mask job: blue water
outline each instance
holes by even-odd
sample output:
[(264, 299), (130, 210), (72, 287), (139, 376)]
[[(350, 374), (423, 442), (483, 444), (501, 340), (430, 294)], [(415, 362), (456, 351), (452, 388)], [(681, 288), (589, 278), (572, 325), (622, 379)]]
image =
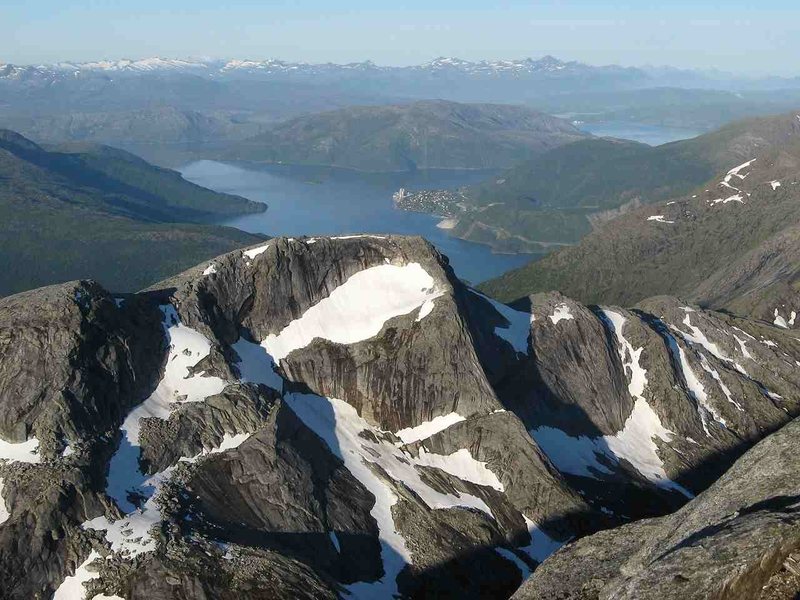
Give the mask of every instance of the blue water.
[(458, 276), (472, 283), (480, 282), (522, 265), (539, 256), (529, 254), (496, 254), (487, 246), (453, 238), (435, 225), (441, 220), (433, 216), (394, 209), (391, 195), (401, 187), (408, 189), (453, 189), (481, 181), (497, 172), (491, 171), (454, 171), (444, 170), (375, 174), (327, 168), (280, 165), (259, 165), (222, 163), (213, 161), (196, 161), (179, 169), (186, 179), (214, 190), (241, 195), (252, 200), (267, 203), (270, 208), (264, 213), (236, 217), (220, 222), (246, 231), (278, 236), (325, 235), (359, 233), (388, 233), (424, 236), (448, 257)]
[(600, 137), (611, 137), (636, 141), (653, 146), (661, 145), (670, 142), (696, 137), (704, 132), (682, 128), (668, 127), (621, 121), (607, 121), (605, 122), (582, 122), (577, 125), (582, 130)]

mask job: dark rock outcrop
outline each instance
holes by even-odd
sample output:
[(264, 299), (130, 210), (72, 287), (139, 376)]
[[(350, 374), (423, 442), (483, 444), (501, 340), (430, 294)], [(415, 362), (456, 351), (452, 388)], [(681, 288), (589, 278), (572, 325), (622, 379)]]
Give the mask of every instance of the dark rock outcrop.
[(163, 339), (161, 334), (160, 315), (150, 304), (134, 297), (117, 305), (114, 298), (94, 282), (73, 282), (21, 294), (0, 300), (0, 394), (3, 400), (3, 409), (0, 413), (0, 436), (9, 441), (20, 442), (32, 437), (40, 439), (41, 453), (51, 455), (61, 451), (66, 443), (79, 441), (115, 431), (129, 409), (154, 387), (161, 360)]
[(646, 600), (693, 599), (717, 598), (751, 600), (773, 598), (770, 582), (781, 574), (783, 562), (800, 548), (800, 478), (796, 458), (800, 441), (800, 421), (795, 420), (748, 451), (711, 487), (676, 513), (662, 518), (641, 521), (585, 538), (567, 546), (546, 561), (515, 595), (514, 599), (566, 599), (596, 600), (611, 598)]
[[(639, 589), (661, 591), (646, 565), (655, 564), (671, 577), (675, 560), (702, 562), (688, 553), (698, 535), (716, 545), (714, 574), (744, 564), (763, 585), (792, 585), (776, 568), (792, 551), (795, 485), (781, 440), (790, 440), (800, 408), (800, 344), (787, 329), (710, 311), (667, 297), (652, 298), (631, 309), (583, 306), (557, 293), (533, 296), (514, 308), (498, 304), (459, 282), (443, 256), (421, 238), (355, 236), (323, 239), (281, 239), (219, 257), (139, 294), (115, 299), (91, 281), (66, 284), (0, 300), (0, 500), (8, 515), (0, 524), (0, 597), (59, 599), (83, 586), (87, 599), (101, 593), (133, 598), (437, 597), (505, 598), (559, 546), (582, 537), (543, 565), (541, 578), (559, 577), (547, 566), (585, 546), (578, 564), (604, 556), (604, 565), (589, 580), (573, 568), (560, 583), (600, 599), (610, 584), (633, 599)], [(751, 499), (741, 481), (746, 468), (762, 471)], [(726, 541), (748, 547), (726, 563)], [(777, 466), (749, 459), (766, 447)], [(749, 590), (743, 577), (727, 584), (737, 595)]]

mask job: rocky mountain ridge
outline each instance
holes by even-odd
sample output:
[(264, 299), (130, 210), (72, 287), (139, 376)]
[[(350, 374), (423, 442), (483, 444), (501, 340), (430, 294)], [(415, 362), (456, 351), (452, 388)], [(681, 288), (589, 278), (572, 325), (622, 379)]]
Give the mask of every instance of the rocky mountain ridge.
[(751, 449), (709, 489), (674, 514), (656, 519), (647, 519), (585, 538), (566, 547), (544, 563), (513, 597), (518, 600), (634, 598), (639, 599), (704, 599), (709, 598), (791, 600), (800, 590), (800, 574), (797, 570), (799, 517), (798, 476), (796, 457), (800, 421), (795, 420)]
[(103, 60), (78, 62), (70, 61), (34, 65), (0, 64), (0, 78), (17, 79), (62, 75), (74, 77), (92, 73), (127, 74), (180, 73), (217, 77), (245, 74), (265, 76), (324, 76), (333, 74), (396, 73), (458, 73), (476, 77), (568, 76), (601, 73), (626, 76), (631, 82), (698, 88), (715, 86), (725, 88), (736, 82), (741, 86), (766, 86), (774, 88), (785, 88), (797, 84), (797, 78), (768, 76), (760, 78), (745, 77), (726, 72), (645, 66), (631, 67), (616, 65), (593, 65), (547, 55), (539, 58), (466, 60), (456, 57), (441, 56), (420, 64), (404, 66), (379, 65), (371, 60), (341, 64), (288, 61), (275, 58), (267, 59), (213, 59), (152, 57), (137, 59)]
[[(130, 59), (80, 62), (63, 62), (51, 64), (31, 65), (0, 64), (0, 77), (14, 79), (36, 76), (77, 76), (89, 73), (137, 74), (159, 72), (173, 72), (199, 74), (216, 77), (238, 73), (269, 75), (284, 74), (295, 76), (330, 74), (337, 71), (374, 72), (422, 72), (455, 71), (473, 75), (526, 74), (572, 72), (588, 72), (593, 70), (624, 71), (625, 68), (614, 65), (598, 67), (574, 61), (563, 61), (551, 56), (546, 56), (539, 59), (469, 61), (451, 57), (440, 57), (418, 65), (406, 66), (380, 66), (369, 60), (347, 64), (294, 62), (275, 59), (256, 60), (240, 59), (217, 60), (175, 59), (155, 57), (134, 60)], [(629, 68), (630, 72), (635, 73), (637, 69)]]
[(500, 304), (461, 284), (442, 255), (422, 239), (387, 236), (342, 236), (335, 238), (277, 239), (215, 258), (139, 294), (113, 295), (91, 282), (74, 282), (0, 299), (1, 487), (0, 560), (2, 595), (9, 598), (136, 598), (413, 597), (509, 597), (530, 572), (565, 541), (632, 520), (670, 513), (712, 484), (745, 450), (800, 414), (800, 345), (790, 333), (769, 324), (701, 310), (668, 297), (654, 298), (630, 310), (613, 307), (586, 307), (558, 294), (532, 295), (523, 311)]

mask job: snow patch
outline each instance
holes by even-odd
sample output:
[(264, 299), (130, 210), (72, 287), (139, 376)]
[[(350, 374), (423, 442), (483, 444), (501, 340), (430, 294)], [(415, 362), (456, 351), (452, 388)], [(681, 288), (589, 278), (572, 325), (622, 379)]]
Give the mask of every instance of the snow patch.
[(685, 382), (690, 395), (695, 400), (699, 417), (704, 431), (708, 437), (712, 437), (709, 427), (709, 415), (722, 426), (726, 428), (726, 422), (716, 410), (708, 401), (708, 397), (704, 387), (690, 366), (685, 351), (677, 343), (677, 342), (665, 328), (664, 332), (667, 338), (669, 348), (680, 369), (683, 378)]
[(203, 372), (192, 374), (192, 368), (210, 353), (211, 343), (206, 337), (197, 331), (182, 324), (173, 306), (164, 304), (161, 308), (163, 315), (163, 326), (170, 344), (164, 375), (153, 394), (130, 413), (123, 424), (122, 429), (131, 444), (137, 446), (141, 419), (148, 417), (167, 419), (172, 410), (174, 403), (199, 402), (210, 396), (220, 394), (227, 383), (219, 377), (206, 377)]
[(662, 215), (656, 215), (652, 216), (648, 216), (647, 221), (653, 221), (668, 224), (672, 224), (676, 222), (672, 220), (668, 220)]
[(415, 461), (419, 465), (437, 468), (463, 480), (479, 485), (491, 487), (499, 491), (504, 491), (504, 486), (493, 472), (486, 467), (487, 463), (474, 459), (468, 449), (461, 449), (448, 455), (432, 454), (421, 447), (419, 455)]
[[(162, 521), (162, 516), (157, 498), (161, 488), (170, 478), (176, 467), (172, 466), (151, 476), (141, 473), (138, 466), (138, 448), (135, 454), (126, 445), (127, 440), (123, 439), (122, 444), (112, 459), (109, 470), (107, 494), (114, 499), (121, 510), (127, 513), (123, 518), (111, 521), (104, 515), (88, 520), (81, 525), (85, 529), (104, 531), (106, 540), (111, 546), (111, 550), (132, 558), (140, 554), (153, 551), (156, 547), (156, 538), (151, 535), (151, 530)], [(191, 457), (181, 457), (178, 462), (187, 462), (192, 463), (204, 456), (236, 448), (252, 434), (232, 434), (226, 433), (218, 446), (203, 451)], [(129, 492), (147, 500), (140, 506), (134, 505), (129, 498)]]
[(737, 193), (725, 198), (719, 198), (708, 202), (713, 205), (720, 203), (725, 204), (732, 201), (743, 203), (745, 195), (750, 196), (730, 183), (734, 177), (744, 180), (749, 174), (741, 174), (741, 171), (750, 166), (756, 159), (754, 158), (728, 171), (722, 182), (720, 182), (720, 186), (732, 190)]
[(777, 326), (785, 329), (789, 329), (794, 326), (796, 319), (797, 315), (796, 311), (791, 311), (788, 320), (781, 315), (779, 309), (775, 307), (774, 312), (774, 319), (773, 323)]
[(716, 382), (729, 402), (735, 406), (739, 411), (743, 411), (742, 406), (734, 400), (730, 390), (723, 382), (717, 370), (713, 369), (709, 363), (705, 355), (701, 353), (699, 353), (701, 361), (701, 367), (708, 373), (709, 373)]
[[(153, 475), (142, 473), (139, 466), (140, 419), (150, 417), (167, 419), (172, 409), (173, 402), (201, 401), (222, 391), (227, 382), (215, 377), (202, 377), (202, 373), (190, 375), (190, 369), (210, 353), (211, 343), (202, 334), (181, 324), (173, 306), (166, 305), (161, 307), (163, 315), (163, 326), (170, 341), (170, 348), (164, 375), (153, 394), (129, 413), (120, 428), (122, 439), (109, 464), (106, 494), (113, 499), (125, 517), (112, 521), (102, 515), (84, 522), (83, 528), (105, 531), (105, 537), (112, 550), (132, 557), (155, 549), (155, 540), (150, 534), (150, 530), (161, 521), (161, 513), (156, 500), (160, 488), (170, 477), (175, 467), (173, 466)], [(250, 434), (232, 434), (226, 433), (217, 447), (206, 449), (193, 457), (181, 457), (178, 462), (193, 462), (204, 455), (235, 448), (248, 438)]]
[(584, 436), (572, 437), (559, 429), (547, 426), (530, 430), (530, 434), (559, 471), (574, 475), (599, 479), (598, 475), (609, 475), (613, 473), (607, 465), (616, 464), (623, 459), (629, 462), (644, 476), (657, 486), (667, 489), (674, 489), (689, 498), (694, 496), (692, 492), (668, 478), (663, 468), (663, 463), (658, 456), (657, 447), (653, 439), (657, 437), (665, 441), (671, 441), (673, 433), (662, 426), (658, 416), (645, 400), (637, 399), (630, 415), (619, 433), (595, 438)]
[(781, 182), (776, 180), (775, 181), (771, 181), (770, 184), (773, 191), (777, 189), (777, 188), (781, 186)]
[(101, 557), (97, 551), (92, 550), (86, 560), (78, 566), (74, 574), (65, 578), (53, 595), (52, 600), (84, 600), (86, 596), (86, 591), (84, 583), (99, 577), (99, 572), (89, 570), (89, 565)]
[[(703, 331), (691, 323), (691, 317), (687, 313), (682, 323), (690, 329), (688, 333), (676, 327), (671, 327), (685, 340), (693, 344), (701, 346), (718, 359), (731, 364), (741, 373), (747, 377), (747, 374), (744, 368), (732, 358), (724, 354), (716, 344), (710, 341)], [(753, 358), (749, 354), (741, 341), (739, 341), (743, 354), (747, 358)]]
[(663, 426), (657, 414), (643, 398), (637, 398), (633, 409), (622, 430), (614, 436), (603, 436), (610, 452), (619, 459), (625, 459), (644, 476), (658, 486), (667, 489), (673, 489), (690, 498), (694, 495), (677, 483), (668, 478), (663, 467), (663, 463), (658, 455), (658, 448), (654, 441), (656, 437), (666, 442), (670, 442), (674, 433)]
[[(616, 434), (593, 438), (586, 436), (572, 437), (557, 429), (550, 427), (543, 427), (530, 431), (534, 438), (559, 470), (581, 476), (596, 477), (597, 473), (610, 474), (607, 463), (612, 464), (624, 460), (631, 464), (637, 471), (657, 486), (675, 490), (689, 497), (693, 497), (692, 493), (667, 477), (654, 440), (658, 438), (665, 442), (671, 441), (674, 433), (662, 426), (660, 419), (644, 398), (647, 383), (646, 370), (640, 366), (639, 362), (643, 348), (635, 349), (622, 333), (627, 319), (622, 314), (603, 308), (602, 315), (614, 333), (619, 345), (618, 350), (625, 371), (629, 376), (628, 392), (636, 402), (621, 431)], [(599, 461), (600, 456), (606, 456), (606, 464)]]
[(694, 497), (690, 492), (667, 477), (654, 440), (658, 438), (665, 442), (670, 442), (674, 433), (663, 426), (658, 415), (647, 402), (644, 395), (647, 385), (647, 372), (639, 363), (643, 348), (635, 349), (623, 334), (626, 318), (621, 314), (604, 308), (602, 313), (610, 323), (619, 345), (618, 350), (625, 372), (630, 376), (628, 390), (630, 395), (635, 401), (633, 409), (620, 432), (613, 436), (603, 436), (609, 449), (615, 456), (626, 460), (652, 482), (661, 487), (678, 491), (689, 497)]
[(560, 472), (579, 476), (597, 478), (597, 474), (612, 474), (611, 470), (604, 464), (599, 461), (598, 457), (606, 454), (606, 449), (601, 442), (602, 438), (590, 438), (586, 436), (571, 437), (560, 429), (548, 426), (543, 426), (530, 430), (530, 434), (543, 451)]
[(532, 571), (529, 566), (512, 551), (508, 549), (500, 547), (495, 547), (494, 550), (502, 557), (514, 563), (520, 571), (522, 576), (523, 581), (529, 577)]
[(516, 310), (476, 291), (471, 289), (472, 292), (490, 303), (497, 312), (507, 321), (508, 325), (495, 327), (494, 333), (509, 343), (519, 353), (528, 353), (528, 342), (530, 335), (530, 327), (534, 320), (533, 314)]
[(408, 444), (428, 438), (444, 430), (457, 423), (466, 420), (464, 417), (455, 412), (444, 415), (438, 416), (417, 426), (405, 428), (395, 432), (395, 435), (401, 439), (404, 444)]
[(741, 203), (744, 203), (744, 199), (742, 195), (737, 193), (728, 197), (715, 199), (709, 202), (713, 205), (715, 205), (719, 203), (726, 204), (733, 201)]
[[(746, 340), (739, 337), (736, 334), (732, 334), (734, 338), (738, 344), (741, 352), (743, 356), (747, 359), (754, 360), (754, 358), (750, 352), (746, 345)], [(755, 340), (755, 338), (746, 332), (737, 327), (733, 326), (732, 325), (732, 329), (738, 331), (748, 338)]]
[(549, 316), (549, 318), (553, 324), (557, 324), (560, 320), (573, 320), (574, 318), (570, 311), (569, 307), (566, 303), (562, 303), (555, 308), (553, 314)]
[[(397, 531), (391, 509), (398, 499), (389, 483), (371, 465), (379, 466), (392, 480), (402, 483), (419, 496), (432, 509), (459, 508), (479, 509), (492, 517), (491, 509), (480, 499), (468, 494), (444, 494), (429, 487), (421, 478), (415, 466), (423, 463), (389, 441), (377, 430), (373, 428), (346, 402), (308, 394), (288, 394), (284, 401), (306, 425), (326, 442), (332, 452), (342, 460), (345, 466), (376, 498), (370, 513), (378, 524), (384, 573), (384, 577), (376, 582), (360, 582), (346, 586), (351, 595), (357, 598), (390, 598), (397, 594), (396, 577), (404, 567), (412, 562), (411, 554), (402, 535)], [(364, 430), (372, 432), (374, 436), (359, 436)], [(464, 469), (459, 456), (457, 466)]]
[(34, 437), (23, 442), (17, 443), (7, 442), (0, 438), (0, 460), (4, 460), (10, 462), (38, 463), (42, 460), (38, 452), (39, 440)]
[(415, 321), (420, 322), (431, 313), (435, 305), (434, 300), (426, 300), (422, 305), (419, 310), (418, 316)]
[(386, 264), (369, 268), (355, 274), (301, 316), (290, 323), (280, 333), (268, 335), (261, 343), (275, 361), (285, 358), (294, 350), (305, 347), (317, 337), (341, 344), (351, 344), (374, 337), (389, 319), (406, 314), (421, 307), (425, 303), (444, 294), (437, 290), (433, 279), (419, 263), (411, 263), (404, 266)]
[(557, 550), (565, 543), (552, 538), (540, 528), (538, 524), (524, 515), (523, 516), (532, 542), (527, 546), (518, 548), (522, 551), (538, 562), (542, 562)]
[(251, 261), (264, 252), (268, 249), (271, 244), (267, 244), (251, 249), (243, 251), (243, 256), (244, 256), (251, 260)]
[(263, 346), (246, 340), (241, 337), (232, 347), (241, 360), (236, 365), (239, 371), (240, 381), (247, 383), (262, 384), (278, 391), (282, 391), (284, 380), (275, 370), (275, 362)]
[(784, 317), (779, 314), (778, 308), (774, 308), (774, 319), (773, 323), (777, 326), (785, 329), (789, 329), (789, 325)]
[(10, 517), (10, 513), (7, 508), (3, 494), (3, 490), (4, 482), (2, 478), (0, 478), (0, 524), (6, 522)]

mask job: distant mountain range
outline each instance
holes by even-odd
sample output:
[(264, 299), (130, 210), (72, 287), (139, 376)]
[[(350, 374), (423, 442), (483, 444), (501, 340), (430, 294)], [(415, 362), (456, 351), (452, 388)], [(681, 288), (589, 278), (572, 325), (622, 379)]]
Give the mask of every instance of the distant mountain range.
[(380, 66), (371, 61), (341, 64), (329, 63), (290, 62), (276, 59), (254, 60), (233, 59), (229, 60), (170, 59), (156, 57), (134, 60), (127, 59), (80, 62), (63, 62), (48, 64), (20, 66), (0, 63), (0, 77), (20, 79), (37, 75), (74, 75), (89, 73), (135, 73), (178, 72), (202, 74), (217, 76), (235, 73), (286, 74), (322, 74), (336, 72), (372, 72), (376, 73), (407, 72), (459, 72), (479, 75), (553, 73), (573, 73), (593, 70), (638, 72), (638, 69), (613, 65), (597, 67), (574, 61), (563, 61), (551, 56), (538, 59), (469, 61), (451, 57), (440, 57), (422, 64), (410, 66)]
[(0, 127), (16, 130), (38, 142), (91, 141), (118, 146), (170, 167), (198, 157), (218, 156), (223, 147), (260, 133), (276, 123), (311, 114), (352, 107), (396, 105), (434, 99), (473, 104), (516, 104), (579, 122), (642, 123), (686, 129), (690, 132), (707, 131), (739, 118), (786, 111), (800, 103), (800, 78), (746, 78), (731, 74), (644, 67), (596, 66), (547, 56), (539, 59), (470, 61), (443, 57), (413, 67), (380, 66), (370, 61), (347, 64), (296, 63), (278, 60), (179, 60), (159, 58), (38, 65), (0, 65)]
[(565, 61), (548, 55), (538, 59), (528, 58), (512, 60), (487, 60), (471, 61), (453, 57), (440, 57), (418, 65), (402, 66), (381, 66), (370, 60), (346, 64), (294, 62), (275, 59), (174, 59), (155, 57), (140, 59), (107, 60), (29, 65), (0, 64), (0, 79), (24, 81), (47, 80), (95, 75), (188, 74), (214, 78), (249, 76), (302, 79), (309, 77), (342, 77), (347, 79), (368, 77), (461, 76), (498, 79), (516, 78), (568, 79), (576, 77), (584, 78), (584, 82), (592, 86), (592, 78), (600, 77), (611, 83), (636, 87), (668, 86), (725, 88), (735, 82), (744, 87), (798, 87), (800, 79), (770, 76), (760, 77), (747, 77), (720, 71), (710, 71), (664, 67), (627, 67), (616, 65), (597, 66), (575, 61)]

